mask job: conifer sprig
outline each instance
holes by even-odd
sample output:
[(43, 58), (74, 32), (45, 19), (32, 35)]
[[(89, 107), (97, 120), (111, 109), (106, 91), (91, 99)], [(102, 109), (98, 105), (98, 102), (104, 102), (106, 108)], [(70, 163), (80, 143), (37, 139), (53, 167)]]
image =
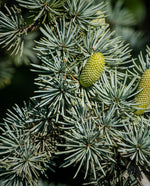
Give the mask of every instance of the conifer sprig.
[(22, 29), (23, 25), (23, 19), (21, 14), (16, 7), (11, 7), (10, 9), (6, 6), (5, 5), (6, 10), (8, 14), (9, 15), (4, 14), (1, 10), (0, 13), (0, 44), (7, 48), (7, 50), (10, 50), (11, 52), (11, 54), (15, 54), (15, 55), (19, 53), (21, 55), (23, 50), (24, 42), (24, 37), (26, 33), (24, 29)]
[(69, 74), (70, 70), (71, 71), (69, 67), (69, 62), (68, 55), (64, 56), (62, 60), (62, 56), (58, 53), (60, 52), (57, 52), (57, 55), (54, 56), (51, 52), (50, 54), (51, 56), (52, 57), (48, 58), (39, 54), (38, 56), (42, 63), (42, 65), (32, 64), (33, 67), (35, 67), (31, 70), (42, 75), (48, 75), (52, 77), (54, 77), (56, 75), (60, 75), (61, 73), (64, 74)]
[(47, 16), (48, 14), (59, 15), (60, 15), (60, 10), (64, 3), (64, 0), (29, 0), (25, 1), (21, 0), (15, 0), (20, 3), (18, 4), (22, 7), (24, 7), (33, 11), (35, 11), (36, 14), (37, 12), (37, 14), (34, 19), (34, 21), (38, 20), (40, 18), (44, 15), (44, 20), (46, 15)]
[(89, 29), (86, 36), (83, 39), (83, 43), (80, 44), (81, 50), (84, 54), (86, 57), (94, 53), (92, 52), (99, 52), (103, 54), (104, 55), (106, 64), (113, 66), (115, 66), (121, 64), (125, 64), (131, 61), (130, 57), (130, 53), (131, 51), (128, 45), (124, 44), (124, 42), (120, 40), (120, 38), (114, 36), (114, 32), (110, 32), (110, 29), (107, 27), (109, 26), (106, 26), (100, 29), (93, 29), (89, 28)]
[(14, 185), (20, 184), (33, 185), (38, 183), (38, 179), (42, 174), (46, 176), (46, 170), (49, 169), (52, 171), (55, 164), (53, 160), (54, 154), (57, 150), (56, 143), (57, 145), (57, 140), (60, 141), (60, 130), (58, 128), (57, 123), (55, 126), (55, 121), (52, 117), (50, 118), (47, 117), (47, 111), (44, 107), (40, 108), (40, 107), (36, 108), (37, 100), (34, 100), (27, 105), (24, 101), (24, 107), (21, 108), (17, 105), (15, 106), (13, 111), (8, 110), (7, 116), (5, 120), (1, 125), (0, 129), (2, 133), (0, 137), (0, 154), (1, 158), (0, 165), (1, 171), (0, 176), (8, 185), (10, 184)]
[(79, 172), (83, 166), (83, 165), (86, 167), (85, 172), (85, 179), (87, 176), (88, 172), (91, 172), (94, 176), (95, 180), (96, 178), (96, 167), (98, 166), (101, 171), (105, 174), (101, 164), (101, 161), (107, 161), (107, 159), (114, 161), (111, 157), (110, 154), (111, 154), (110, 147), (111, 145), (106, 143), (105, 138), (102, 134), (101, 136), (96, 123), (93, 118), (91, 118), (85, 121), (83, 120), (85, 119), (81, 118), (80, 123), (78, 121), (74, 121), (75, 125), (75, 127), (74, 128), (69, 130), (70, 131), (65, 131), (65, 135), (61, 137), (66, 138), (66, 142), (65, 144), (61, 144), (58, 146), (66, 147), (65, 151), (63, 151), (56, 154), (65, 154), (68, 156), (65, 158), (65, 162), (60, 166), (65, 167), (69, 166), (73, 164), (78, 165), (78, 168), (74, 176), (75, 178)]
[(11, 126), (5, 124), (5, 129), (3, 125), (3, 128), (0, 129), (3, 131), (1, 138), (0, 136), (0, 149), (1, 159), (0, 164), (1, 170), (0, 177), (5, 180), (4, 181), (6, 185), (15, 185), (25, 183), (26, 185), (30, 184), (32, 185), (37, 182), (38, 179), (40, 174), (43, 170), (42, 164), (47, 162), (47, 156), (45, 152), (43, 153), (39, 153), (38, 156), (35, 152), (34, 146), (24, 132), (16, 126), (15, 125)]
[(130, 157), (131, 160), (136, 162), (137, 165), (143, 165), (146, 163), (149, 167), (150, 165), (149, 159), (150, 157), (150, 131), (148, 126), (144, 126), (144, 121), (143, 123), (142, 119), (138, 125), (128, 125), (126, 128), (126, 134), (122, 136), (122, 138), (121, 143), (118, 143), (119, 147), (120, 146), (119, 150), (124, 158), (125, 157)]
[(41, 98), (41, 100), (38, 105), (39, 106), (41, 107), (47, 104), (49, 112), (48, 116), (50, 116), (52, 114), (56, 114), (57, 116), (57, 118), (60, 114), (64, 115), (66, 109), (72, 105), (72, 100), (76, 100), (75, 95), (76, 84), (75, 86), (73, 82), (74, 81), (66, 79), (65, 77), (64, 79), (62, 74), (58, 79), (52, 78), (48, 76), (44, 77), (40, 77), (37, 79), (39, 82), (40, 83), (36, 83), (39, 87), (40, 90), (37, 90), (36, 93), (40, 94), (32, 98)]
[[(37, 50), (41, 52), (42, 54), (49, 55), (51, 51), (52, 52), (60, 51), (66, 53), (66, 52), (75, 53), (80, 53), (77, 46), (81, 39), (80, 39), (78, 35), (79, 33), (79, 28), (78, 30), (77, 26), (73, 26), (72, 22), (68, 23), (67, 23), (66, 22), (64, 18), (58, 22), (54, 21), (55, 25), (54, 29), (52, 29), (48, 26), (50, 25), (45, 25), (45, 28), (40, 28), (40, 29), (44, 36), (38, 43), (38, 41), (36, 42), (38, 45), (35, 50)], [(67, 28), (66, 25), (66, 24), (67, 24)]]
[[(83, 29), (87, 29), (89, 24), (95, 26), (99, 24), (97, 24), (92, 22), (93, 19), (98, 19), (100, 15), (104, 15), (104, 10), (105, 4), (103, 2), (99, 2), (96, 4), (94, 4), (94, 0), (89, 1), (79, 0), (67, 0), (66, 3), (65, 8), (67, 12), (68, 18), (74, 22), (76, 26), (77, 25), (78, 25)], [(100, 10), (102, 11), (100, 13), (96, 13)]]
[[(125, 125), (127, 125), (127, 121), (123, 119), (119, 116), (117, 116), (117, 109), (114, 103), (110, 108), (104, 106), (104, 103), (100, 108), (96, 103), (96, 114), (98, 122), (99, 127), (100, 135), (105, 136), (107, 140), (111, 145), (114, 144), (115, 144), (115, 142), (113, 138), (114, 136), (120, 138), (120, 134)], [(105, 111), (105, 108), (109, 109)]]
[(133, 109), (132, 106), (135, 105), (134, 96), (134, 95), (138, 93), (134, 92), (136, 91), (138, 85), (136, 82), (136, 77), (133, 78), (127, 86), (128, 76), (127, 72), (124, 80), (120, 80), (123, 79), (119, 77), (119, 73), (116, 72), (118, 71), (112, 72), (110, 71), (107, 76), (107, 73), (103, 73), (100, 80), (96, 85), (95, 83), (95, 87), (97, 91), (99, 99), (106, 104), (106, 105), (111, 106), (115, 105), (119, 113), (128, 111), (128, 112)]
[(138, 55), (138, 59), (135, 60), (135, 59), (133, 59), (133, 64), (134, 64), (133, 73), (132, 73), (132, 71), (130, 72), (131, 73), (133, 74), (134, 73), (135, 73), (134, 76), (137, 76), (138, 78), (141, 78), (142, 75), (147, 69), (150, 69), (150, 49), (149, 46), (146, 47), (146, 55), (145, 56), (143, 56), (143, 53), (141, 51), (140, 54)]

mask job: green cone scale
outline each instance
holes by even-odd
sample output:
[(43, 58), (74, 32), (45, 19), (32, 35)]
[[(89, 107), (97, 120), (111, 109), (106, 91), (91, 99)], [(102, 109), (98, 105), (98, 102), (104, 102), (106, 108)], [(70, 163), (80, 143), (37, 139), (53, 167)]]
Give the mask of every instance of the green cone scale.
[(143, 89), (136, 97), (137, 104), (138, 103), (140, 104), (136, 107), (139, 108), (141, 109), (139, 110), (138, 111), (137, 109), (136, 114), (139, 115), (143, 114), (146, 109), (148, 106), (149, 104), (150, 106), (150, 69), (147, 69), (143, 74), (139, 85), (138, 90), (142, 89), (143, 87)]
[(80, 76), (80, 80), (79, 80), (81, 85), (84, 87), (88, 87), (94, 84), (100, 77), (104, 69), (105, 65), (105, 60), (103, 54), (98, 52), (99, 53), (94, 53), (94, 54), (90, 56), (86, 64), (84, 69), (82, 71)]

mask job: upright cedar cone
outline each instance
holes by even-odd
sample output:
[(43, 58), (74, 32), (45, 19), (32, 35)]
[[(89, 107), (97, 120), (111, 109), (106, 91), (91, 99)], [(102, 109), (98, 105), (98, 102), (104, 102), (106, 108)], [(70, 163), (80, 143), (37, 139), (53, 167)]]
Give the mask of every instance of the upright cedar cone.
[(88, 87), (92, 85), (99, 79), (101, 74), (104, 69), (105, 63), (104, 57), (102, 53), (94, 53), (94, 54), (90, 56), (80, 76), (80, 80), (79, 80), (81, 85), (84, 87)]
[(141, 104), (137, 106), (137, 108), (141, 108), (141, 110), (137, 110), (136, 113), (138, 115), (143, 114), (143, 113), (147, 107), (150, 103), (150, 69), (148, 69), (143, 73), (138, 89), (139, 90), (143, 88), (144, 88), (136, 97), (136, 99), (137, 103)]

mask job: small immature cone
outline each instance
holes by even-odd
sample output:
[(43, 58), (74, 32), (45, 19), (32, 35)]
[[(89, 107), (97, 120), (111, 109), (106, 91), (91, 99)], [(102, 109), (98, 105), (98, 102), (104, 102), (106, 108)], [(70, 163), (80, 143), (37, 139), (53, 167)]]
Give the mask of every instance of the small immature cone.
[[(98, 17), (100, 18), (94, 19), (92, 21), (92, 23), (95, 23), (99, 26), (101, 26), (101, 28), (105, 28), (106, 22), (104, 16), (104, 14), (103, 14)], [(104, 31), (99, 37), (99, 38), (103, 36), (104, 35)], [(97, 12), (98, 14), (102, 12), (100, 11)], [(94, 26), (90, 27), (93, 28), (94, 28)]]
[[(96, 23), (100, 25), (104, 26), (106, 22), (105, 21), (104, 14), (103, 14), (99, 16), (99, 18), (92, 20), (92, 23)], [(99, 14), (102, 12), (100, 11), (96, 12)]]
[(94, 84), (100, 77), (104, 69), (105, 65), (105, 60), (103, 54), (98, 52), (99, 53), (94, 53), (94, 54), (90, 56), (86, 64), (84, 69), (83, 69), (81, 74), (80, 76), (80, 80), (79, 80), (81, 85), (84, 87), (88, 87)]
[(135, 107), (140, 108), (141, 108), (141, 110), (137, 110), (135, 114), (139, 115), (142, 114), (143, 114), (147, 107), (150, 103), (150, 69), (147, 69), (143, 74), (139, 85), (138, 90), (142, 89), (143, 87), (143, 89), (136, 97), (137, 104), (138, 103), (140, 104)]

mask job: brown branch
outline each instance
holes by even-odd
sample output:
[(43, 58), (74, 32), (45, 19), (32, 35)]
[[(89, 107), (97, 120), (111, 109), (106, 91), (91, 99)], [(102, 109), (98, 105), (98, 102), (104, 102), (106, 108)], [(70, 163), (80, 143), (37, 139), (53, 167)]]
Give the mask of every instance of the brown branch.
[(139, 169), (141, 174), (141, 178), (137, 177), (136, 179), (137, 179), (141, 186), (150, 186), (150, 182), (142, 170), (141, 167), (138, 166)]
[(77, 79), (76, 80), (72, 74), (69, 74), (74, 81), (78, 83), (78, 85), (80, 85), (79, 81)]
[(127, 178), (131, 175), (129, 174), (133, 174), (136, 179), (141, 186), (150, 186), (150, 182), (142, 170), (140, 166), (133, 164), (130, 162), (127, 166), (126, 172), (124, 174), (124, 178), (127, 179), (129, 179)]
[(39, 19), (33, 23), (29, 25), (25, 28), (22, 30), (27, 33), (28, 32), (36, 30), (38, 28), (41, 21), (41, 19)]

